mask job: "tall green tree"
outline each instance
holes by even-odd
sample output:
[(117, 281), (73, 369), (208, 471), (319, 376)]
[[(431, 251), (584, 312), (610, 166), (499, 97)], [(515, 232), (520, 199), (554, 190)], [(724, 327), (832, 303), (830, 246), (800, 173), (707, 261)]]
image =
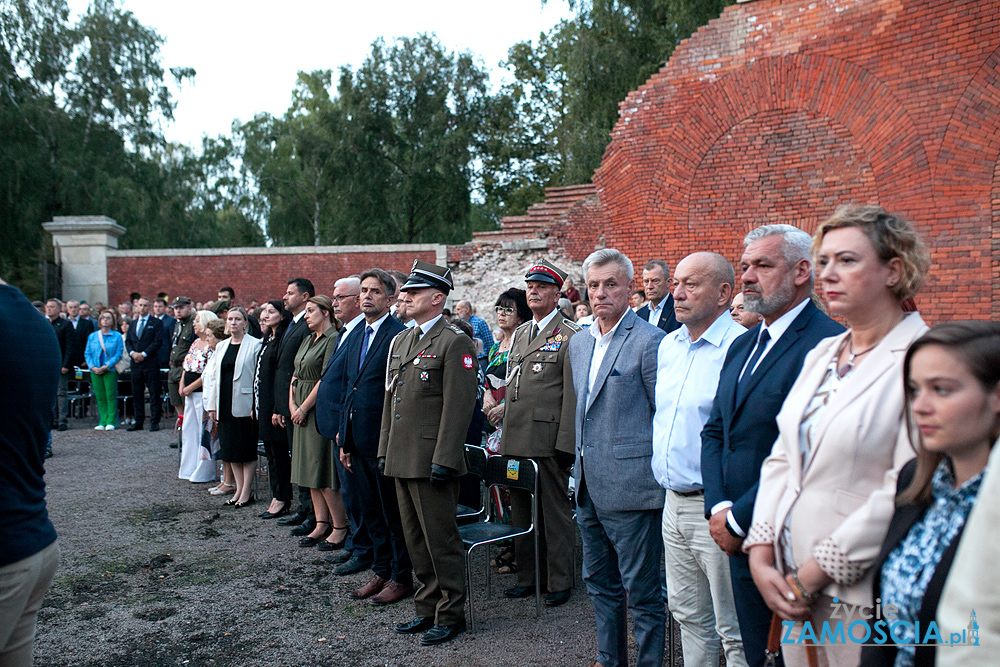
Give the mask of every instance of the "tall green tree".
[(542, 199), (544, 187), (588, 182), (601, 159), (618, 116), (618, 103), (666, 63), (677, 44), (735, 0), (579, 0), (570, 3), (576, 16), (563, 21), (535, 41), (518, 43), (509, 50), (506, 66), (514, 78), (495, 98), (484, 142), (485, 160), (483, 190), (489, 215), (497, 216), (522, 213), (528, 205)]

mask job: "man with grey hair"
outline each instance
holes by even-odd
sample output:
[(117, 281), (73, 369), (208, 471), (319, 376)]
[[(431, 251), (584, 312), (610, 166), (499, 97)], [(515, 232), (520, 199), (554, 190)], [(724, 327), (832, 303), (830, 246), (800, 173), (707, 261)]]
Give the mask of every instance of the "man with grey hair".
[(706, 667), (717, 664), (721, 637), (727, 665), (734, 667), (746, 665), (730, 582), (728, 559), (712, 539), (704, 514), (704, 494), (701, 467), (701, 432), (715, 398), (719, 374), (731, 343), (745, 331), (728, 313), (735, 280), (734, 267), (722, 256), (713, 252), (696, 252), (684, 258), (676, 267), (673, 293), (676, 318), (682, 326), (665, 337), (659, 346), (656, 386), (656, 411), (653, 424), (652, 472), (665, 491), (662, 522), (669, 610), (680, 625), (685, 665)]
[(489, 327), (486, 322), (475, 314), (475, 308), (469, 300), (461, 300), (456, 304), (455, 311), (455, 315), (459, 318), (466, 321), (472, 326), (475, 340), (480, 341), (477, 345), (477, 356), (481, 367), (484, 371), (488, 362), (488, 354), (495, 342)]
[(744, 310), (759, 314), (764, 320), (739, 337), (731, 346), (722, 369), (710, 416), (701, 434), (701, 468), (705, 493), (703, 509), (713, 541), (729, 555), (729, 567), (735, 605), (748, 664), (763, 665), (771, 613), (752, 580), (747, 556), (739, 551), (753, 512), (761, 466), (777, 437), (776, 415), (801, 368), (806, 354), (822, 339), (844, 330), (812, 304), (813, 270), (809, 255), (811, 236), (793, 226), (780, 224), (755, 228), (744, 239), (745, 250), (741, 260)]
[(633, 615), (638, 654), (636, 664), (642, 667), (660, 667), (663, 658), (666, 620), (659, 573), (663, 550), (658, 525), (664, 497), (650, 469), (657, 347), (665, 333), (637, 316), (628, 306), (634, 283), (634, 268), (628, 257), (613, 248), (593, 252), (583, 264), (583, 275), (596, 321), (587, 330), (569, 339), (569, 354), (576, 400), (575, 423), (575, 483), (578, 522), (583, 542), (584, 580), (595, 611), (598, 654), (591, 667), (615, 667), (628, 664), (627, 604)]

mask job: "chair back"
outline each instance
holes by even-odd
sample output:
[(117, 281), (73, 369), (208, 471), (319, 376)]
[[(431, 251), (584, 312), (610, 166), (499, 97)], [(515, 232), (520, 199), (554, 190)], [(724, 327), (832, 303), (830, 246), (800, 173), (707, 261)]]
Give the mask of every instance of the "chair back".
[(488, 453), (484, 447), (469, 444), (465, 444), (465, 456), (468, 473), (482, 479), (486, 476)]

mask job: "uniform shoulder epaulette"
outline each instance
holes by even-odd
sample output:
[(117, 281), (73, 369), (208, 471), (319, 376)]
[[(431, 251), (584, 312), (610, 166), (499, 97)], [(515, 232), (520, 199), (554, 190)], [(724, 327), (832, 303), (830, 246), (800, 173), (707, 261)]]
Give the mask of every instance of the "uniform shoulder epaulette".
[(461, 335), (465, 335), (465, 332), (461, 329), (456, 326), (456, 325), (449, 323), (447, 328), (451, 329), (454, 333)]
[(563, 322), (566, 327), (576, 332), (582, 331), (582, 327), (575, 322), (571, 320), (564, 318)]

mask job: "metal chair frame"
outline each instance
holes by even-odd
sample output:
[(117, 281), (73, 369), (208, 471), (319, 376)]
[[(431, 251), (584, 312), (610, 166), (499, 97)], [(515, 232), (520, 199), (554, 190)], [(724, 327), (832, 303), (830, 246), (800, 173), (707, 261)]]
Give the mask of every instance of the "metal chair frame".
[[(539, 563), (539, 546), (537, 530), (538, 514), (538, 467), (535, 461), (528, 459), (518, 459), (505, 456), (490, 456), (488, 460), (484, 480), (486, 492), (497, 486), (520, 489), (531, 494), (531, 525), (525, 528), (493, 522), (494, 512), (491, 503), (486, 503), (486, 521), (458, 526), (466, 552), (466, 580), (469, 602), (469, 626), (472, 633), (476, 630), (474, 604), (471, 593), (472, 583), (472, 554), (477, 547), (487, 545), (487, 595), (491, 597), (491, 574), (489, 566), (489, 545), (498, 542), (531, 534), (534, 538), (535, 563)], [(540, 571), (535, 567), (535, 593), (536, 619), (541, 615)]]
[(488, 453), (484, 447), (470, 444), (465, 444), (465, 457), (468, 474), (478, 478), (480, 485), (480, 500), (478, 509), (462, 505), (458, 506), (456, 518), (459, 525), (481, 521), (486, 518), (487, 491), (484, 482), (487, 467)]

